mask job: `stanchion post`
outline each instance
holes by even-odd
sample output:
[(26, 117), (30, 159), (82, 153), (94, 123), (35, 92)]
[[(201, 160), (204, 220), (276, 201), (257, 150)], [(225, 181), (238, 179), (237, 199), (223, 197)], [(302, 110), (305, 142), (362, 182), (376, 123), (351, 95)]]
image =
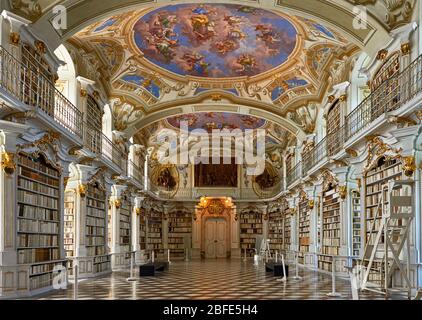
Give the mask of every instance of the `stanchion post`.
[(152, 251), (151, 256), (151, 260), (153, 264), (155, 261), (155, 253), (153, 249)]
[(278, 263), (278, 251), (276, 251), (275, 254), (275, 263)]
[(339, 297), (343, 296), (341, 294), (336, 292), (336, 285), (335, 268), (336, 257), (334, 256), (332, 256), (332, 292), (328, 293), (327, 296), (332, 297)]
[(130, 269), (130, 277), (126, 280), (129, 281), (136, 281), (136, 279), (133, 274), (134, 264), (134, 258), (135, 252), (131, 252), (130, 255), (131, 253)]
[(74, 281), (73, 300), (77, 300), (78, 298), (78, 266), (76, 258), (74, 261), (77, 263), (74, 263)]
[(170, 249), (168, 249), (168, 256), (167, 254), (168, 258), (168, 263), (171, 264), (170, 257)]
[(295, 271), (296, 273), (294, 277), (292, 278), (295, 280), (302, 280), (302, 277), (299, 276), (298, 258), (298, 251), (294, 251), (295, 253), (295, 269), (296, 269)]

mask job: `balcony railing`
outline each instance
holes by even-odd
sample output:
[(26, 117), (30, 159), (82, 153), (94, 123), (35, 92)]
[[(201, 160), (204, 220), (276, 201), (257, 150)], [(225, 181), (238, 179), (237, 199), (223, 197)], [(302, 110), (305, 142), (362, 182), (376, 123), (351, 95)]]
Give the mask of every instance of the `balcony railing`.
[(127, 155), (124, 155), (118, 147), (99, 129), (94, 127), (88, 123), (84, 123), (84, 128), (83, 141), (84, 145), (87, 149), (98, 157), (102, 156), (106, 159), (112, 162), (119, 167), (122, 171), (122, 175), (127, 175)]
[(40, 111), (63, 127), (71, 133), (81, 138), (83, 134), (83, 117), (81, 112), (61, 93), (56, 88), (54, 83), (33, 67), (25, 66), (2, 47), (0, 45), (0, 87), (12, 96), (28, 106), (33, 108), (37, 111)]
[[(333, 156), (342, 150), (347, 142), (353, 138), (382, 116), (387, 114), (400, 108), (418, 94), (422, 92), (422, 54), (404, 70), (398, 75), (393, 77), (386, 81), (369, 95), (362, 103), (346, 117), (344, 125), (335, 131), (329, 134), (311, 150), (303, 155), (303, 174), (306, 175), (306, 173), (320, 163), (324, 158)], [(288, 186), (300, 178), (295, 172), (290, 172), (288, 178)]]
[(143, 185), (143, 172), (141, 168), (130, 160), (128, 162), (128, 177), (132, 178), (133, 179), (142, 185)]
[(291, 186), (291, 185), (302, 177), (302, 162), (299, 162), (293, 169), (288, 171), (287, 173), (286, 180), (287, 187)]

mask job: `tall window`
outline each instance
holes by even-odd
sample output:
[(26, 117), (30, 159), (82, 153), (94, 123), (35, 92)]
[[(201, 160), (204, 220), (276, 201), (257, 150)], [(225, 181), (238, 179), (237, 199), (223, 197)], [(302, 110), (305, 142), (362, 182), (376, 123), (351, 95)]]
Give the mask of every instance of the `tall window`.
[(99, 155), (102, 151), (102, 144), (101, 146), (102, 138), (102, 112), (101, 108), (92, 96), (88, 94), (87, 100), (87, 104), (86, 113), (87, 117), (86, 119), (88, 124), (87, 129), (87, 141), (86, 141), (89, 145), (92, 152)]
[(374, 77), (371, 84), (372, 96), (372, 106), (371, 115), (372, 119), (376, 119), (387, 111), (395, 110), (398, 106), (399, 96), (399, 83), (397, 75), (400, 73), (400, 53), (396, 52), (390, 56), (390, 57), (378, 71)]
[(341, 111), (340, 107), (339, 100), (337, 100), (328, 112), (327, 117), (327, 140), (328, 156), (335, 154), (341, 144), (339, 140), (340, 135), (334, 133), (340, 129), (341, 123)]

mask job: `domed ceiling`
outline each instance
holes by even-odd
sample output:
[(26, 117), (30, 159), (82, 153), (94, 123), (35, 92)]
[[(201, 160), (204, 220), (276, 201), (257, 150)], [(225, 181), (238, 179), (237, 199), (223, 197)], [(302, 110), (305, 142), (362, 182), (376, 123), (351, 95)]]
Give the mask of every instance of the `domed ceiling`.
[(245, 6), (230, 4), (177, 4), (163, 7), (152, 11), (141, 17), (134, 26), (135, 43), (146, 59), (167, 70), (180, 75), (219, 78), (245, 76), (253, 76), (270, 70), (286, 62), (295, 49), (297, 32), (293, 24), (279, 14), (264, 10)]

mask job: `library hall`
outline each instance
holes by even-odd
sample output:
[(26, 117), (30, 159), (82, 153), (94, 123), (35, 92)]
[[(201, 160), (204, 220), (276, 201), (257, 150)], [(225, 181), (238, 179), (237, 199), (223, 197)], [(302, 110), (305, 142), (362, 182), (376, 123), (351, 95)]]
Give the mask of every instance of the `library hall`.
[[(355, 300), (422, 300), (422, 29), (422, 1), (414, 0), (49, 0), (0, 0), (0, 303), (56, 303), (61, 300), (168, 300), (160, 310), (161, 316), (197, 317), (208, 311), (221, 316), (255, 314), (265, 310), (261, 305), (242, 305), (242, 301), (317, 300), (344, 302)], [(234, 305), (212, 304), (215, 300), (235, 301)], [(197, 306), (207, 300), (211, 309)]]

